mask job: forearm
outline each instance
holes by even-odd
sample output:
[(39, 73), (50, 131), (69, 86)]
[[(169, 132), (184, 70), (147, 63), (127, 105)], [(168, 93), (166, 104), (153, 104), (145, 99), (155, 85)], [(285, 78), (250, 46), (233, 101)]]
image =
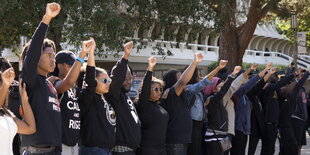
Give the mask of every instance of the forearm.
[(207, 75), (205, 76), (208, 80), (212, 80), (213, 77), (221, 70), (220, 67), (216, 67), (214, 70)]
[(257, 75), (262, 78), (262, 76), (263, 78), (265, 74), (268, 70), (268, 68), (266, 68)]
[(8, 88), (10, 87), (6, 86), (3, 85), (0, 89), (0, 108), (3, 106), (6, 99), (8, 92)]
[(264, 76), (264, 81), (267, 82), (267, 81), (270, 77), (272, 74), (273, 73), (268, 73), (268, 74)]
[(90, 53), (88, 57), (87, 65), (90, 66), (94, 66), (95, 68), (95, 62), (94, 53)]
[(47, 25), (49, 25), (52, 19), (53, 18), (47, 15), (44, 15), (41, 22)]
[(45, 23), (40, 23), (40, 24), (36, 30), (32, 38), (29, 48), (27, 52), (23, 63), (22, 74), (23, 79), (27, 84), (31, 86), (35, 86), (35, 78), (37, 70), (37, 66), (41, 56), (43, 42), (48, 28), (48, 25), (44, 24)]
[(248, 78), (249, 73), (253, 70), (250, 68), (249, 68), (242, 74), (244, 78)]
[(15, 120), (19, 118), (16, 118), (14, 119), (18, 127), (18, 133), (23, 134), (32, 134), (36, 132), (36, 125), (34, 116), (31, 107), (28, 102), (28, 99), (22, 99), (21, 104), (22, 102), (22, 106), (24, 117), (23, 115), (24, 121)]
[(175, 90), (177, 95), (180, 95), (183, 90), (184, 89), (186, 85), (192, 77), (195, 69), (197, 67), (198, 63), (194, 61), (193, 61), (182, 74), (178, 81), (177, 82), (175, 86)]
[(180, 83), (183, 85), (185, 85), (189, 82), (192, 77), (196, 67), (197, 67), (198, 63), (194, 61), (190, 64), (190, 65), (183, 73), (178, 81)]
[[(73, 87), (77, 80), (80, 73), (80, 69), (83, 64), (79, 61), (75, 61), (73, 65), (70, 70), (66, 76), (63, 80), (63, 81), (56, 83), (55, 88), (56, 86), (57, 92), (58, 94), (62, 93), (69, 89)], [(80, 58), (84, 59), (86, 53), (82, 51), (79, 55)]]
[(147, 71), (143, 80), (143, 84), (142, 86), (141, 93), (139, 95), (139, 99), (138, 104), (144, 104), (149, 100), (151, 89), (152, 71), (151, 73), (151, 71)]

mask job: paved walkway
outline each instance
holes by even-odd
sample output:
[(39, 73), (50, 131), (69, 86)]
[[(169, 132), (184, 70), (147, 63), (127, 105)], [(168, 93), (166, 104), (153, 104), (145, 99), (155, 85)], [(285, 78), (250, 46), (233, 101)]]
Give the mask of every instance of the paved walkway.
[[(308, 145), (302, 147), (302, 155), (310, 155), (310, 137), (307, 133), (307, 143)], [(260, 155), (261, 143), (259, 143), (256, 151), (255, 155)], [(279, 153), (279, 143), (277, 139), (276, 146), (276, 150), (275, 155), (278, 155)]]

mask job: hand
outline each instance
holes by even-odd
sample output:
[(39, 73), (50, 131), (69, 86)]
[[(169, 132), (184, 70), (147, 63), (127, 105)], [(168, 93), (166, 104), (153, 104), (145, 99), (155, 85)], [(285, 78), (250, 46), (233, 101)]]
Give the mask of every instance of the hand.
[(58, 80), (62, 80), (58, 77), (54, 76), (51, 76), (46, 79), (51, 82), (52, 83), (53, 83)]
[(302, 70), (303, 72), (303, 69), (302, 68), (298, 68), (296, 72), (295, 71), (296, 76), (299, 76), (303, 74)]
[(204, 56), (200, 53), (195, 53), (194, 61), (198, 63), (199, 63), (203, 60)]
[(265, 68), (269, 70), (272, 66), (273, 64), (274, 63), (270, 62), (268, 63), (267, 63)]
[(270, 74), (274, 74), (275, 73), (277, 68), (276, 67), (272, 67), (269, 71)]
[(226, 67), (226, 66), (228, 62), (228, 60), (220, 60), (219, 64), (219, 68), (222, 69), (225, 67)]
[(94, 38), (91, 37), (90, 39), (91, 43), (91, 47), (90, 52), (94, 53), (94, 52), (96, 48), (96, 43), (94, 39)]
[(88, 41), (83, 41), (82, 44), (82, 51), (88, 53), (89, 53), (89, 52), (91, 49), (91, 44), (92, 44), (91, 40), (86, 40)]
[(19, 84), (20, 82), (19, 89), (20, 95), (22, 100), (27, 100), (28, 102), (28, 97), (26, 89), (26, 84), (22, 82), (22, 80), (20, 80)]
[(234, 76), (240, 72), (241, 68), (241, 66), (235, 66), (234, 71), (233, 70), (232, 75), (234, 75)]
[(124, 46), (124, 53), (125, 51), (124, 55), (128, 56), (127, 57), (131, 54), (133, 47), (133, 42), (131, 41), (129, 42), (127, 42)]
[(255, 71), (258, 66), (258, 64), (252, 64), (250, 68), (253, 72), (254, 69)]
[(46, 11), (45, 15), (50, 18), (52, 18), (56, 17), (59, 13), (61, 9), (60, 5), (58, 3), (54, 2), (52, 3), (48, 3), (46, 7)]
[(10, 68), (6, 70), (1, 74), (3, 86), (8, 87), (6, 88), (10, 87), (10, 86), (13, 82), (15, 77), (15, 73), (13, 68)]
[(149, 58), (148, 59), (148, 64), (149, 68), (153, 70), (153, 69), (157, 62), (157, 59), (155, 57), (151, 57)]

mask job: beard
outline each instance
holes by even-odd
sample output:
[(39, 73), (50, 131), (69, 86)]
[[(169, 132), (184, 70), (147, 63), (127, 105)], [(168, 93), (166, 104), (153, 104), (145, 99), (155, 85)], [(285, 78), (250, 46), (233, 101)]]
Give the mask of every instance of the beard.
[(128, 89), (124, 87), (122, 87), (121, 90), (122, 92), (127, 93), (130, 91), (130, 88)]

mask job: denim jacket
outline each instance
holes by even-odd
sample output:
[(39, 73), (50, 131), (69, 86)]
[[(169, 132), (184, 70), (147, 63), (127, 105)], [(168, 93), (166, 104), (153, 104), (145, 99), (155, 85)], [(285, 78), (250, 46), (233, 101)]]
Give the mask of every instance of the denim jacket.
[(192, 119), (197, 121), (201, 121), (203, 120), (205, 116), (204, 103), (204, 97), (202, 91), (202, 89), (206, 87), (208, 85), (212, 84), (212, 80), (208, 80), (205, 76), (202, 80), (197, 83), (189, 85), (187, 85), (186, 90), (186, 97), (189, 104), (194, 94), (195, 96), (195, 101), (190, 110), (191, 115)]

